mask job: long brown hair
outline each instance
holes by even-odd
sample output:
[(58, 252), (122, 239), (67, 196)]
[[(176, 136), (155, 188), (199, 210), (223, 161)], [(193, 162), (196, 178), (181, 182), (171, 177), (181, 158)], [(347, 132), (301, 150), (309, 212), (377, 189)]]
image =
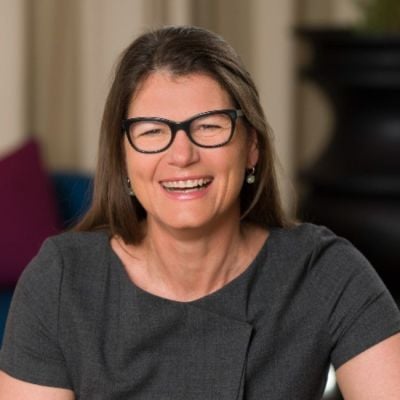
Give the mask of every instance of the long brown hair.
[(75, 229), (81, 231), (107, 229), (111, 235), (119, 235), (127, 243), (138, 243), (143, 239), (142, 222), (147, 214), (136, 198), (131, 198), (127, 191), (126, 171), (121, 122), (126, 117), (129, 104), (139, 85), (152, 72), (163, 69), (179, 76), (195, 73), (204, 73), (214, 78), (230, 95), (236, 106), (243, 110), (247, 124), (257, 133), (259, 157), (256, 169), (256, 183), (249, 185), (244, 183), (240, 196), (242, 221), (251, 222), (265, 228), (275, 226), (282, 227), (288, 224), (281, 205), (275, 169), (275, 153), (272, 143), (271, 132), (260, 104), (258, 92), (252, 79), (234, 49), (218, 35), (202, 28), (190, 26), (170, 26), (146, 33), (137, 38), (122, 54), (116, 68), (114, 80), (106, 102), (102, 121), (99, 148), (98, 161), (95, 177), (93, 199), (90, 209)]

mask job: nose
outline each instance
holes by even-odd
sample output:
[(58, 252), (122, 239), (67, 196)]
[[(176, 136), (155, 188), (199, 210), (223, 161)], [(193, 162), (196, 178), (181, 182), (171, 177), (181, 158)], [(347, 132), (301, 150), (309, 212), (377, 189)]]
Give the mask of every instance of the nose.
[(168, 160), (170, 164), (175, 165), (179, 167), (184, 167), (192, 164), (198, 161), (199, 157), (199, 153), (198, 149), (190, 140), (186, 132), (182, 128), (176, 132), (172, 145), (168, 149)]

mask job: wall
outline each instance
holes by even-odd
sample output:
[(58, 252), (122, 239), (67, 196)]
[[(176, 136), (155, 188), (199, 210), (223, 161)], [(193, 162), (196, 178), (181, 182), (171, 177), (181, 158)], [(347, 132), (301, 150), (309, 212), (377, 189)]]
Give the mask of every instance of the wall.
[(0, 77), (1, 90), (0, 99), (0, 152), (12, 148), (24, 137), (32, 133), (40, 139), (47, 164), (51, 169), (76, 169), (93, 172), (96, 161), (97, 140), (102, 110), (112, 73), (112, 67), (118, 54), (132, 39), (146, 28), (169, 24), (193, 23), (207, 27), (223, 35), (239, 52), (258, 85), (263, 106), (274, 132), (279, 156), (282, 166), (282, 185), (286, 206), (290, 209), (292, 196), (290, 181), (298, 167), (312, 160), (326, 139), (330, 111), (325, 109), (323, 101), (312, 89), (299, 86), (295, 78), (295, 40), (292, 29), (295, 23), (347, 22), (355, 17), (349, 0), (247, 0), (34, 0), (1, 0), (0, 31), (2, 58)]
[(0, 156), (9, 152), (22, 140), (26, 133), (27, 128), (26, 111), (27, 111), (26, 94), (27, 81), (26, 79), (25, 68), (27, 60), (26, 37), (26, 12), (24, 0), (2, 0), (0, 15), (0, 51), (1, 55), (0, 70)]

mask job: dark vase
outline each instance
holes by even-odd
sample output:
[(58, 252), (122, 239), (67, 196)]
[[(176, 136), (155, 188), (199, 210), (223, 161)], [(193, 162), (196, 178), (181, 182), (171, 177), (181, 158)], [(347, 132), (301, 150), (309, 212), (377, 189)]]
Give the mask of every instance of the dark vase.
[(308, 189), (300, 205), (300, 218), (325, 225), (354, 243), (370, 260), (399, 304), (400, 298), (400, 36), (373, 36), (342, 29), (297, 29), (297, 35), (311, 50), (311, 59), (299, 68), (301, 77), (313, 81), (322, 89), (332, 106), (334, 114), (334, 125), (330, 143), (315, 164), (301, 174), (301, 179)]

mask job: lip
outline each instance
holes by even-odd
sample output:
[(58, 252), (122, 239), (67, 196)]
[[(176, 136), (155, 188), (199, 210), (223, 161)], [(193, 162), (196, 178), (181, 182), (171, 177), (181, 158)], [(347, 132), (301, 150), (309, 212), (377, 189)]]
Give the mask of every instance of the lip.
[[(165, 179), (159, 181), (160, 186), (163, 192), (168, 198), (176, 200), (192, 200), (200, 198), (206, 195), (213, 181), (213, 177), (207, 175), (207, 176), (201, 175), (203, 176), (196, 176), (176, 177)], [(196, 188), (196, 183), (199, 185)]]
[(201, 179), (206, 180), (213, 180), (213, 177), (209, 175), (195, 175), (191, 176), (179, 176), (163, 179), (158, 182), (161, 184), (175, 182), (184, 181), (182, 182), (201, 180)]

